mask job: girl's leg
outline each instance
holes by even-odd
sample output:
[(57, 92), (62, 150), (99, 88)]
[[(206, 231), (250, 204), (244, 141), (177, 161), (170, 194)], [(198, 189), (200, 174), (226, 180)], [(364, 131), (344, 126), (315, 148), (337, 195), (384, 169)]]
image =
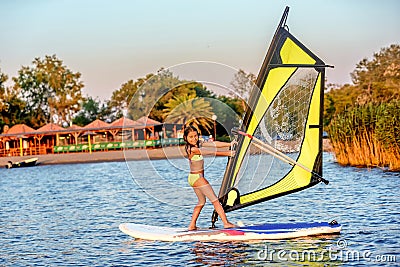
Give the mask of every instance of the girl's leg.
[(222, 206), (219, 201), (212, 188), (208, 181), (204, 178), (200, 178), (195, 182), (194, 186), (205, 196), (213, 203), (214, 207), (214, 208), (220, 217), (223, 223), (225, 228), (228, 228), (235, 227), (235, 225), (229, 222), (224, 211)]
[(223, 209), (223, 208), (218, 199), (213, 202), (214, 208), (220, 217), (224, 225), (224, 228), (230, 228), (235, 227), (235, 225), (229, 222), (226, 216), (226, 214)]
[(205, 196), (203, 195), (199, 189), (195, 188), (193, 188), (198, 198), (198, 203), (195, 207), (193, 211), (192, 218), (188, 228), (188, 230), (195, 230), (197, 229), (196, 224), (196, 222), (203, 207), (204, 207), (206, 200)]

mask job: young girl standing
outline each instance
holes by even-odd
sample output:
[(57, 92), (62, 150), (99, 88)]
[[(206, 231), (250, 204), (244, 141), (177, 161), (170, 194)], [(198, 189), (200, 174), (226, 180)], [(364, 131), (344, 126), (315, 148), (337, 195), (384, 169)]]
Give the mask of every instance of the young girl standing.
[[(188, 228), (190, 230), (197, 230), (196, 222), (199, 215), (206, 202), (206, 197), (211, 201), (216, 211), (220, 217), (224, 225), (224, 228), (230, 228), (236, 226), (228, 221), (222, 206), (208, 181), (204, 178), (204, 165), (203, 154), (212, 154), (218, 156), (233, 156), (235, 152), (230, 150), (228, 151), (207, 151), (200, 148), (199, 135), (197, 129), (193, 126), (190, 125), (185, 128), (183, 138), (186, 143), (185, 148), (190, 164), (190, 173), (188, 177), (188, 183), (193, 187), (194, 191), (198, 198), (198, 204), (194, 207), (192, 218)], [(214, 142), (203, 143), (203, 146), (208, 146), (218, 148), (229, 147), (232, 143)]]

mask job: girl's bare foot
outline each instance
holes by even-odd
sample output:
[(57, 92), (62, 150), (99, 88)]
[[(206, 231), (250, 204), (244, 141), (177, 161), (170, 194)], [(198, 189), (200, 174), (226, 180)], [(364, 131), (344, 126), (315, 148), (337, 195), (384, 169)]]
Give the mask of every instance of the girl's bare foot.
[(224, 223), (224, 228), (233, 228), (237, 226), (229, 222), (225, 224)]
[(189, 226), (188, 229), (188, 231), (193, 231), (198, 230), (198, 227), (196, 226)]

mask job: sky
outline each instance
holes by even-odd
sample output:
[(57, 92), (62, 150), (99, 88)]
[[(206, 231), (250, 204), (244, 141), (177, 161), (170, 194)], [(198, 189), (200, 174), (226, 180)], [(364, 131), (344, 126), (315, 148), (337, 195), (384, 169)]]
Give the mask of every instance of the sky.
[(400, 44), (400, 1), (394, 0), (377, 1), (373, 0), (327, 0), (321, 1), (313, 0), (291, 1), (277, 0), (263, 1), (251, 0), (245, 1), (225, 0), (215, 1), (211, 0), (193, 1), (175, 0), (153, 1), (143, 0), (139, 1), (117, 0), (110, 1), (94, 0), (37, 0), (33, 1), (17, 0), (0, 0), (0, 70), (11, 78), (17, 76), (18, 71), (23, 66), (32, 66), (32, 60), (55, 54), (71, 70), (82, 74), (81, 79), (85, 86), (83, 90), (84, 94), (103, 100), (110, 99), (112, 92), (120, 88), (122, 84), (130, 80), (135, 80), (150, 73), (155, 73), (162, 67), (166, 68), (187, 62), (200, 61), (215, 62), (256, 74), (259, 70), (278, 23), (286, 6), (290, 7), (287, 23), (290, 32), (326, 63), (336, 68), (327, 70), (327, 82), (341, 85), (351, 82), (350, 74), (363, 58), (372, 58), (373, 54), (392, 44)]

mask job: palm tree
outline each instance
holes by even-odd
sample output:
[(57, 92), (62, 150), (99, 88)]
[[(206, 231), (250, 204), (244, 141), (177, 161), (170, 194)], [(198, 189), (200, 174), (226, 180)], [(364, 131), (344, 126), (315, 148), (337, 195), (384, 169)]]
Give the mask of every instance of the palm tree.
[(197, 127), (200, 126), (206, 130), (207, 130), (209, 134), (213, 126), (213, 120), (211, 119), (214, 114), (213, 110), (209, 102), (208, 102), (203, 98), (196, 97), (196, 93), (195, 92), (185, 95), (181, 95), (172, 97), (165, 105), (167, 107), (162, 111), (165, 112), (164, 122), (173, 123), (177, 123), (184, 124), (189, 122), (196, 125)]

